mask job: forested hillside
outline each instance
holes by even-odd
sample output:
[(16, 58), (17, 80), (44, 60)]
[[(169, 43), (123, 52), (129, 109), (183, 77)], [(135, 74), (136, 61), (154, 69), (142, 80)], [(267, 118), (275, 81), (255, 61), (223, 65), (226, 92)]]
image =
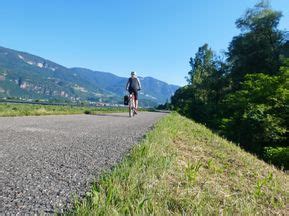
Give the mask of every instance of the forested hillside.
[(187, 78), (188, 84), (184, 87), (179, 89), (172, 98), (171, 108), (186, 116), (204, 124), (218, 132), (222, 135), (238, 143), (245, 149), (256, 154), (267, 161), (285, 169), (289, 169), (289, 43), (288, 32), (279, 29), (278, 26), (282, 13), (271, 8), (268, 1), (262, 1), (249, 10), (244, 15), (236, 21), (236, 26), (240, 30), (240, 34), (234, 37), (230, 43), (225, 55), (218, 55), (206, 44), (199, 48), (194, 58), (190, 59), (191, 70)]
[[(126, 93), (125, 86), (128, 78), (117, 76), (111, 73), (97, 71), (81, 68), (67, 68), (48, 60), (31, 54), (2, 47), (0, 47), (0, 98), (6, 97), (13, 98), (40, 99), (66, 101), (89, 101), (107, 103), (123, 103), (123, 97)], [(141, 77), (142, 89), (140, 96), (140, 105), (146, 107), (152, 107), (160, 103), (163, 103), (171, 97), (178, 88), (178, 86), (168, 84), (159, 80), (149, 77)], [(128, 70), (128, 76), (131, 74)]]

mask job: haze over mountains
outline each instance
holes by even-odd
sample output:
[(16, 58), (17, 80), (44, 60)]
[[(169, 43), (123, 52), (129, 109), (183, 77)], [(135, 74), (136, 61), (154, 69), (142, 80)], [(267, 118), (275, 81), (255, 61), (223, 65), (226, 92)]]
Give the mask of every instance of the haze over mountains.
[[(0, 47), (0, 97), (18, 97), (30, 99), (53, 99), (73, 101), (91, 101), (109, 103), (122, 103), (122, 98), (125, 93), (125, 87), (127, 78), (117, 76), (111, 73), (90, 70), (83, 68), (67, 68), (61, 65), (37, 56), (26, 53), (2, 47)], [(171, 85), (151, 77), (139, 77), (142, 84), (142, 90), (140, 93), (141, 102), (143, 106), (153, 106), (167, 101), (179, 87), (175, 85)]]

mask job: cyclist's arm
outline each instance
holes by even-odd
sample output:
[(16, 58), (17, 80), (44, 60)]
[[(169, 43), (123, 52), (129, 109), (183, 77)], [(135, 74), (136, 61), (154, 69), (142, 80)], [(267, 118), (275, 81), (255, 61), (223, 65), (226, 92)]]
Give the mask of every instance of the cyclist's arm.
[(129, 88), (130, 83), (130, 79), (128, 79), (126, 86), (126, 90), (130, 89)]
[(141, 90), (141, 84), (139, 78), (137, 78), (137, 79), (139, 86), (139, 90)]

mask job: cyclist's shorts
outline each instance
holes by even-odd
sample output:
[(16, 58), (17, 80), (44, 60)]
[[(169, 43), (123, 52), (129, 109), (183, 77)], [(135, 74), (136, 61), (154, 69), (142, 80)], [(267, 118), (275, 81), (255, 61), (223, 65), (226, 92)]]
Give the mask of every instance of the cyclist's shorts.
[(138, 91), (134, 89), (130, 88), (129, 91), (130, 94), (134, 93), (135, 99), (136, 100), (138, 100)]

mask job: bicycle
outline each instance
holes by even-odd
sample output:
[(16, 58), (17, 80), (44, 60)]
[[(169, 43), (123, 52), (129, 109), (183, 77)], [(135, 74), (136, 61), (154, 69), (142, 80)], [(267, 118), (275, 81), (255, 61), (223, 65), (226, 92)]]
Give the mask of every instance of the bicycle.
[(129, 117), (133, 117), (136, 113), (135, 102), (135, 96), (133, 92), (130, 94), (129, 95), (129, 100), (128, 105), (129, 113)]

